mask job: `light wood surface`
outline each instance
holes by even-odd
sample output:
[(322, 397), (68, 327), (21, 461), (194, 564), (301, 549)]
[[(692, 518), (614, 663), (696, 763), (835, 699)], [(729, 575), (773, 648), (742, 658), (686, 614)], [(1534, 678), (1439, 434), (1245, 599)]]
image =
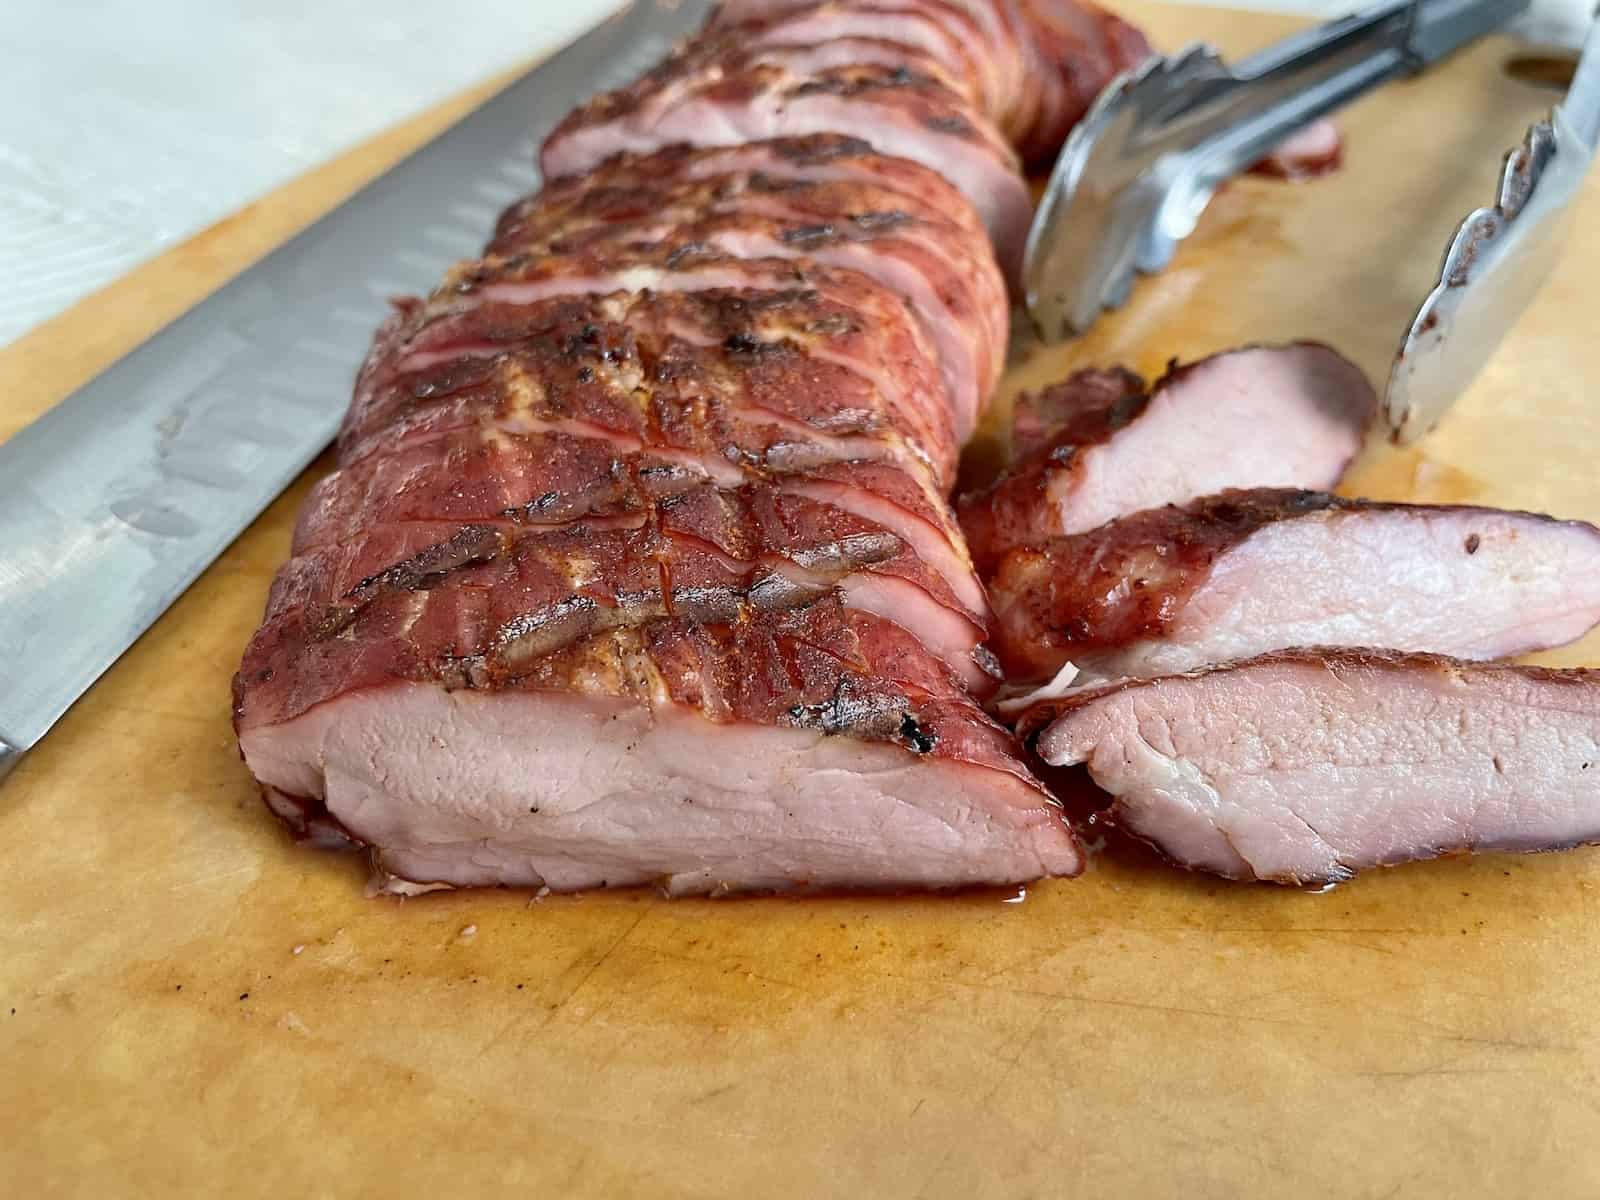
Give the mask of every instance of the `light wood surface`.
[[(1166, 869), (1140, 851), (1110, 847), (1082, 880), (1033, 886), (1021, 904), (1000, 897), (668, 902), (649, 892), (544, 899), (490, 890), (396, 902), (363, 899), (360, 861), (293, 847), (255, 797), (228, 727), (229, 680), (286, 546), (304, 480), (266, 514), (29, 756), (0, 792), (0, 1174), (5, 1195), (416, 1195), (929, 1197), (1590, 1195), (1600, 1180), (1600, 852), (1448, 861), (1373, 874), (1325, 895), (1226, 884)], [(1044, 381), (1076, 362), (1126, 360), (1142, 368), (1246, 341), (1318, 336), (1380, 374), (1457, 217), (1490, 197), (1500, 155), (1554, 96), (1503, 77), (1510, 44), (1496, 41), (1348, 112), (1349, 164), (1333, 179), (1299, 186), (1247, 179), (1222, 193), (1174, 265), (1082, 344), (1024, 362), (1008, 387)], [(1599, 519), (1600, 354), (1591, 289), (1600, 271), (1600, 188), (1590, 187), (1567, 263), (1484, 378), (1420, 451), (1374, 450), (1350, 490), (1388, 497), (1475, 500)], [(250, 208), (0, 353), (1, 438), (460, 111), (460, 104), (413, 123)], [(1203, 34), (1237, 53), (1288, 30), (1284, 20), (1124, 4), (1169, 49)], [(1600, 639), (1546, 660), (1600, 663)]]

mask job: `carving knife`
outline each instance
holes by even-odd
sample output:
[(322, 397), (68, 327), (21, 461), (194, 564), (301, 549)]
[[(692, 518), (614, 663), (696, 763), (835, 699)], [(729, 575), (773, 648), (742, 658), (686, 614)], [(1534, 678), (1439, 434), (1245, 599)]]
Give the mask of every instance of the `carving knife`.
[(566, 113), (593, 93), (634, 80), (707, 18), (712, 0), (637, 0), (632, 6), (549, 59), (150, 339), (0, 446), (0, 779), (73, 703), (330, 442), (347, 407), (352, 379), (391, 296), (430, 291), (454, 260), (478, 255), (500, 210), (541, 183), (534, 161), (539, 142)]

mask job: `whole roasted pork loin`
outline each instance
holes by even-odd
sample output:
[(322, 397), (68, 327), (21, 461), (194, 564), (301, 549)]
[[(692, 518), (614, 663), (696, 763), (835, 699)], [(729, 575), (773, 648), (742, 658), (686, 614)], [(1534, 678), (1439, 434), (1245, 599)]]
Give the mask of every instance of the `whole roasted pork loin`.
[(1140, 36), (1090, 5), (1061, 0), (866, 0), (812, 4), (735, 0), (710, 29), (633, 87), (593, 100), (555, 131), (541, 157), (551, 188), (509, 210), (485, 259), (461, 266), (430, 300), (404, 303), (377, 337), (340, 437), (338, 470), (314, 489), (234, 686), (240, 746), (274, 809), (302, 835), (371, 846), (380, 886), (400, 892), (503, 882), (564, 889), (661, 881), (678, 893), (810, 887), (943, 887), (1076, 873), (1082, 856), (1058, 809), (974, 699), (994, 688), (987, 605), (947, 499), (961, 442), (974, 425), (1006, 352), (1007, 312), (1001, 264), (1013, 271), (1031, 211), (1017, 156), (1053, 149), (1101, 83), (1148, 52)]

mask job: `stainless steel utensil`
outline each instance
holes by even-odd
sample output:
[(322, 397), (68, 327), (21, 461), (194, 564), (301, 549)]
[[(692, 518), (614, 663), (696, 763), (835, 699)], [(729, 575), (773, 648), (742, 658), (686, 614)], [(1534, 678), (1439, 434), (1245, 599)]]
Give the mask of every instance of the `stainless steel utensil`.
[(633, 6), (542, 64), (73, 394), (0, 447), (0, 777), (330, 441), (348, 404), (350, 381), (391, 296), (429, 290), (454, 259), (477, 255), (500, 208), (539, 186), (535, 149), (554, 123), (590, 94), (636, 77), (706, 18), (711, 0), (638, 0)]
[(1071, 136), (1055, 166), (1028, 240), (1024, 272), (1027, 307), (1042, 337), (1053, 341), (1088, 328), (1103, 310), (1125, 303), (1136, 271), (1152, 272), (1166, 265), (1221, 183), (1256, 162), (1296, 130), (1388, 79), (1415, 72), (1523, 12), (1530, 0), (1387, 0), (1300, 34), (1228, 68), (1214, 49), (1198, 45), (1172, 57), (1158, 57), (1110, 85)]
[(1409, 443), (1428, 431), (1481, 370), (1549, 276), (1569, 235), (1574, 201), (1586, 177), (1600, 139), (1600, 21), (1592, 25), (1567, 96), (1548, 118), (1531, 126), (1522, 144), (1507, 154), (1495, 206), (1474, 211), (1460, 225), (1445, 254), (1439, 282), (1421, 306), (1404, 339), (1390, 376), (1384, 409), (1393, 439)]

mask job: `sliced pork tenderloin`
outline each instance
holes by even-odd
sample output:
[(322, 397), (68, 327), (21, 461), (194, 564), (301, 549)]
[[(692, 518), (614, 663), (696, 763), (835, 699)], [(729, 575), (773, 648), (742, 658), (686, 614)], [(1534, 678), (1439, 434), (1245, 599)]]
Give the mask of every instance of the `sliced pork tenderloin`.
[(825, 0), (777, 14), (751, 19), (718, 30), (731, 42), (762, 52), (772, 50), (826, 52), (829, 58), (812, 62), (808, 68), (867, 64), (903, 67), (921, 73), (935, 73), (989, 116), (998, 112), (1002, 87), (995, 55), (983, 44), (979, 29), (967, 13), (914, 0)]
[[(790, 472), (855, 460), (891, 463), (928, 495), (942, 498), (941, 478), (919, 446), (899, 429), (900, 415), (874, 385), (844, 365), (811, 361), (798, 346), (785, 343), (747, 368), (724, 347), (707, 347), (652, 330), (605, 323), (605, 310), (574, 306), (551, 317), (548, 340), (507, 349), (497, 357), (479, 356), (406, 372), (369, 368), (360, 379), (358, 404), (348, 419), (340, 455), (347, 466), (374, 454), (397, 453), (467, 430), (522, 436), (543, 434), (595, 440), (606, 453), (633, 454), (648, 446), (656, 457), (699, 478), (736, 483), (751, 469)], [(817, 394), (808, 398), (793, 385), (813, 380)], [(567, 346), (593, 346), (590, 355), (570, 355)], [(639, 381), (649, 379), (641, 404)], [(602, 372), (596, 362), (623, 369)]]
[(1184, 866), (1236, 879), (1310, 885), (1340, 882), (1360, 870), (1465, 852), (1553, 850), (1600, 841), (1600, 672), (1465, 663), (1444, 657), (1349, 649), (1298, 649), (1188, 674), (1081, 689), (1032, 711), (1024, 721), (1046, 763), (1085, 764), (1096, 783), (1116, 798), (1106, 818)]
[[(870, 10), (884, 20), (871, 34), (881, 40), (909, 44), (922, 37), (921, 26), (929, 20), (942, 24), (952, 38), (975, 49), (984, 84), (979, 95), (987, 111), (1029, 162), (1041, 162), (1054, 154), (1097, 95), (1117, 74), (1139, 64), (1152, 52), (1141, 32), (1097, 5), (1079, 0), (893, 0), (887, 3), (851, 3), (849, 8)], [(773, 21), (778, 15), (818, 12), (810, 0), (725, 0), (713, 27)], [(864, 30), (861, 21), (830, 26), (826, 15), (820, 15), (808, 26), (811, 36), (844, 37), (848, 29)]]
[[(705, 282), (720, 258), (786, 260), (859, 272), (903, 298), (937, 352), (941, 374), (958, 416), (957, 434), (963, 440), (970, 434), (1003, 368), (1009, 317), (1005, 283), (986, 245), (931, 210), (914, 216), (899, 193), (857, 182), (807, 183), (747, 174), (700, 180), (659, 180), (623, 195), (612, 188), (520, 213), (514, 227), (497, 236), (488, 261), (470, 268), (479, 293), (519, 303), (554, 295), (649, 287), (655, 290), (716, 286)], [(447, 292), (464, 292), (460, 276), (446, 283)]]
[(1032, 0), (867, 0), (772, 7), (759, 23), (708, 33), (630, 90), (597, 99), (559, 128), (542, 151), (550, 196), (513, 207), (488, 258), (462, 267), (427, 301), (404, 302), (378, 335), (340, 435), (338, 471), (314, 490), (235, 683), (235, 722), (244, 755), (274, 810), (300, 834), (367, 845), (383, 888), (397, 892), (504, 883), (567, 889), (659, 881), (675, 892), (964, 886), (1076, 873), (1082, 859), (1060, 809), (1020, 763), (1014, 741), (976, 705), (996, 676), (982, 647), (987, 603), (946, 501), (960, 446), (1003, 354), (1005, 310), (985, 230), (1014, 270), (1031, 207), (1012, 152), (990, 118), (998, 107), (1010, 132), (1058, 118), (1061, 106), (1024, 78)]
[(978, 209), (1007, 277), (1015, 278), (1033, 207), (1015, 155), (983, 114), (954, 91), (934, 79), (883, 66), (861, 65), (800, 75), (779, 66), (757, 63), (748, 66), (712, 56), (717, 49), (692, 48), (627, 90), (600, 95), (564, 120), (545, 142), (541, 158), (543, 175), (554, 179), (591, 170), (619, 152), (647, 153), (669, 145), (716, 146), (829, 132), (862, 138), (883, 154), (906, 158), (942, 173)]
[[(728, 487), (635, 475), (651, 460), (614, 461), (609, 490), (594, 489), (590, 512), (557, 517), (544, 497), (577, 495), (550, 487), (582, 461), (545, 468), (557, 449), (548, 439), (496, 439), (478, 449), (482, 473), (497, 472), (506, 505), (488, 515), (461, 518), (494, 502), (492, 490), (475, 504), (452, 492), (449, 472), (471, 454), (435, 454), (436, 464), (411, 475), (406, 504), (392, 505), (373, 495), (370, 459), (324, 482), (298, 526), (294, 556), (283, 570), (309, 588), (295, 601), (342, 627), (399, 583), (428, 579), (417, 613), (448, 605), (490, 616), (499, 627), (538, 628), (541, 651), (615, 621), (694, 613), (704, 620), (735, 620), (741, 604), (759, 611), (792, 607), (836, 591), (847, 606), (900, 622), (980, 696), (993, 688), (987, 657), (977, 651), (986, 633), (987, 608), (970, 608), (946, 576), (890, 527), (843, 506), (861, 493), (847, 493), (840, 504), (829, 503), (804, 488), (757, 482)], [(444, 572), (471, 566), (458, 591)]]
[(580, 521), (636, 530), (647, 516), (659, 526), (664, 521), (657, 506), (670, 502), (681, 507), (706, 488), (745, 489), (762, 507), (758, 517), (786, 504), (796, 508), (786, 519), (793, 530), (817, 538), (824, 527), (805, 506), (822, 505), (862, 524), (862, 532), (838, 535), (847, 549), (852, 538), (882, 566), (899, 552), (870, 535), (876, 530), (893, 536), (928, 570), (936, 574), (954, 606), (977, 624), (986, 624), (988, 608), (961, 539), (938, 495), (894, 465), (860, 460), (812, 464), (795, 470), (708, 475), (700, 460), (659, 447), (625, 451), (614, 439), (562, 433), (517, 433), (486, 423), (447, 431), (429, 440), (416, 439), (356, 460), (318, 482), (299, 514), (292, 551), (298, 555), (332, 546), (353, 547), (367, 534), (387, 526), (447, 523), (521, 531), (560, 530)]
[(799, 184), (860, 183), (896, 194), (895, 206), (931, 219), (943, 218), (985, 242), (984, 227), (974, 206), (939, 171), (904, 158), (880, 154), (863, 138), (827, 133), (799, 137), (775, 138), (723, 146), (695, 146), (679, 143), (648, 154), (616, 154), (589, 172), (549, 181), (543, 190), (509, 207), (497, 225), (489, 253), (510, 252), (528, 215), (591, 207), (628, 221), (644, 218), (650, 210), (642, 204), (628, 205), (664, 182), (742, 180), (742, 190), (764, 186), (776, 190), (780, 182)]
[(1060, 811), (1011, 754), (1009, 740), (897, 625), (828, 601), (724, 624), (671, 618), (610, 630), (510, 664), (494, 651), (498, 632), (481, 626), (448, 634), (416, 619), (397, 591), (365, 612), (355, 634), (330, 634), (282, 612), (259, 632), (236, 683), (236, 719), (245, 756), (277, 812), (305, 835), (340, 835), (372, 848), (381, 886), (402, 893), (442, 886), (517, 885), (565, 890), (659, 882), (678, 894), (757, 889), (946, 887), (1020, 881), (1081, 870), (1081, 856)]
[[(967, 48), (976, 66), (978, 86), (973, 91), (974, 102), (983, 104), (988, 117), (1000, 122), (1014, 142), (1023, 131), (1021, 124), (1013, 124), (1028, 92), (1025, 75), (1029, 65), (1020, 40), (1024, 27), (1020, 18), (1008, 19), (999, 9), (1013, 0), (1000, 0), (1000, 5), (983, 0), (852, 0), (844, 7), (872, 15), (871, 38), (876, 41), (914, 48), (925, 24), (935, 24), (951, 40)], [(847, 27), (829, 22), (826, 11), (837, 6), (806, 0), (723, 0), (708, 27), (713, 31), (788, 26), (796, 20), (808, 22), (814, 45), (843, 39)], [(860, 15), (853, 15), (850, 27), (858, 37), (870, 34)]]
[(1350, 501), (1315, 492), (1264, 489), (1236, 491), (1127, 516), (1091, 531), (1009, 551), (988, 582), (995, 613), (994, 647), (1010, 679), (1051, 677), (1070, 661), (1090, 675), (1104, 677), (1166, 675), (1300, 645), (1350, 645), (1433, 652), (1474, 660), (1514, 656), (1575, 641), (1600, 622), (1600, 531), (1588, 524), (1495, 509)]
[[(707, 446), (709, 419), (765, 417), (775, 427), (765, 435), (781, 449), (786, 434), (855, 437), (881, 429), (928, 466), (941, 490), (947, 490), (956, 468), (955, 419), (940, 382), (934, 355), (898, 298), (859, 276), (815, 270), (802, 275), (782, 262), (769, 265), (789, 278), (788, 289), (709, 288), (704, 290), (563, 297), (526, 304), (484, 301), (458, 310), (450, 298), (406, 314), (363, 373), (341, 436), (347, 459), (388, 438), (392, 421), (409, 416), (429, 429), (454, 419), (454, 398), (501, 373), (501, 362), (516, 368), (506, 419), (544, 422), (541, 410), (553, 401), (623, 407), (598, 425), (610, 431), (623, 424), (672, 422), (685, 446)], [(645, 381), (672, 409), (626, 412)], [(536, 371), (562, 389), (553, 397), (528, 385), (527, 374)], [(764, 264), (733, 263), (747, 277)]]
[(1175, 365), (1147, 392), (1131, 372), (1097, 370), (1077, 375), (1019, 403), (1018, 424), (1028, 450), (989, 489), (964, 498), (959, 513), (981, 571), (988, 572), (1010, 548), (1089, 530), (1131, 513), (1171, 503), (1179, 504), (1229, 488), (1270, 487), (1332, 488), (1360, 448), (1376, 412), (1376, 394), (1360, 370), (1325, 345), (1304, 342), (1276, 347), (1252, 347), (1218, 354), (1187, 365)]

